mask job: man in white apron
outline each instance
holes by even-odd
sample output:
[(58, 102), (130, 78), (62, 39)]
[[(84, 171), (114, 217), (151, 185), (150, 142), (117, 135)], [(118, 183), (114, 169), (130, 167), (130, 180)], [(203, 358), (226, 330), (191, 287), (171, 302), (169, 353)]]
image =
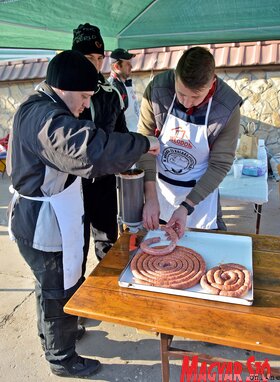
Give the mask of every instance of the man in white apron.
[(218, 189), (219, 184), (227, 174), (233, 162), (239, 130), (241, 98), (224, 82), (215, 75), (215, 65), (214, 58), (208, 50), (201, 47), (194, 47), (184, 52), (178, 63), (175, 71), (167, 71), (156, 76), (149, 84), (143, 96), (138, 131), (147, 136), (151, 135), (159, 137), (161, 149), (160, 155), (155, 159), (144, 154), (137, 166), (145, 170), (145, 204), (143, 212), (143, 218), (145, 229), (157, 229), (160, 220), (176, 228), (181, 238), (186, 227), (192, 227), (206, 229), (226, 229), (221, 217)]
[(136, 94), (133, 88), (132, 81), (130, 77), (132, 68), (131, 59), (136, 56), (130, 53), (123, 49), (118, 48), (112, 52), (110, 56), (111, 66), (112, 70), (108, 81), (117, 88), (121, 95), (123, 99), (125, 107), (125, 115), (127, 126), (129, 131), (136, 132), (139, 118), (139, 105)]
[(33, 272), (36, 279), (37, 325), (43, 348), (53, 374), (66, 377), (86, 377), (96, 372), (100, 366), (99, 361), (78, 356), (75, 350), (75, 344), (78, 334), (77, 317), (65, 314), (62, 308), (84, 280), (83, 269), (84, 225), (84, 213), (81, 184), (81, 177), (89, 178), (124, 171), (139, 159), (142, 154), (149, 152), (156, 155), (159, 151), (159, 145), (156, 138), (147, 140), (144, 136), (134, 133), (112, 133), (108, 135), (102, 130), (96, 128), (93, 122), (77, 119), (83, 110), (90, 107), (90, 100), (97, 86), (98, 77), (96, 69), (81, 53), (74, 51), (64, 51), (53, 58), (48, 66), (46, 81), (38, 86), (37, 92), (21, 104), (15, 115), (9, 143), (7, 166), (8, 172), (11, 177), (13, 197), (9, 209), (9, 235), (16, 241), (21, 254)]

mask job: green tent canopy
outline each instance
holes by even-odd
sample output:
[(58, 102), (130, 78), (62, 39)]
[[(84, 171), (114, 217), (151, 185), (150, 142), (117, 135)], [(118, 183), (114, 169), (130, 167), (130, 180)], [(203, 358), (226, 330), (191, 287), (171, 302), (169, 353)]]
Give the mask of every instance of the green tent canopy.
[(62, 50), (71, 48), (72, 38), (72, 32), (79, 24), (88, 22), (99, 27), (104, 38), (106, 51), (120, 47), (129, 49), (183, 45), (233, 42), (275, 40), (280, 39), (280, 0), (156, 0), (152, 1), (144, 0), (86, 0), (69, 0), (65, 1), (51, 0), (0, 0), (0, 48), (22, 48)]

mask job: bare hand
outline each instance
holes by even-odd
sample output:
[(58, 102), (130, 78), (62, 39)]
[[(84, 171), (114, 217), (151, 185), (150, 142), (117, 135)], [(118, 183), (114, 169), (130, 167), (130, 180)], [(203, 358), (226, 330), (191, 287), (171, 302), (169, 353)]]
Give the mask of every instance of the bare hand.
[(148, 153), (154, 155), (158, 155), (160, 151), (160, 147), (159, 142), (157, 138), (152, 136), (147, 136), (147, 139), (148, 137), (150, 143), (150, 147)]
[(159, 204), (157, 200), (158, 199), (149, 199), (151, 200), (146, 200), (143, 210), (143, 225), (147, 230), (151, 230), (158, 229), (159, 227), (159, 219), (160, 211)]
[(186, 226), (187, 216), (187, 211), (184, 206), (179, 206), (173, 213), (170, 219), (167, 223), (166, 226), (168, 227), (172, 227), (176, 232), (179, 238), (181, 238), (184, 234)]

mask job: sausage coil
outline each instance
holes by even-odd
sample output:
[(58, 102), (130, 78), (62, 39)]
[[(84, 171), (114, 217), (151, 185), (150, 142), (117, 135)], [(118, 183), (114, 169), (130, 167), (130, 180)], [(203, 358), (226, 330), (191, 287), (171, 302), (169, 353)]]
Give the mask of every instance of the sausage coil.
[(178, 246), (169, 255), (158, 255), (156, 256), (141, 252), (134, 256), (131, 262), (131, 270), (136, 283), (175, 289), (187, 289), (192, 287), (197, 284), (206, 270), (206, 265), (204, 260), (201, 255), (189, 248)]
[(220, 266), (211, 268), (206, 274), (201, 277), (200, 283), (201, 287), (206, 290), (211, 294), (217, 294), (215, 295), (234, 297), (240, 298), (247, 294), (247, 292), (251, 289), (252, 285), (250, 272), (243, 266), (239, 264), (231, 263), (221, 264)]

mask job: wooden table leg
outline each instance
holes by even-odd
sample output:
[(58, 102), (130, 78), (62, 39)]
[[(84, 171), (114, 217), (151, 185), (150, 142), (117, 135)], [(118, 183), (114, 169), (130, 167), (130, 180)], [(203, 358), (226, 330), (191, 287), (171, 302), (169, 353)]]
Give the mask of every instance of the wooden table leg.
[(255, 212), (257, 213), (256, 224), (256, 234), (259, 234), (260, 223), (262, 210), (262, 205), (258, 204), (255, 204)]
[(169, 363), (169, 357), (168, 350), (170, 345), (172, 341), (173, 336), (162, 333), (160, 333), (160, 349), (162, 368), (162, 382), (169, 382), (170, 378)]

